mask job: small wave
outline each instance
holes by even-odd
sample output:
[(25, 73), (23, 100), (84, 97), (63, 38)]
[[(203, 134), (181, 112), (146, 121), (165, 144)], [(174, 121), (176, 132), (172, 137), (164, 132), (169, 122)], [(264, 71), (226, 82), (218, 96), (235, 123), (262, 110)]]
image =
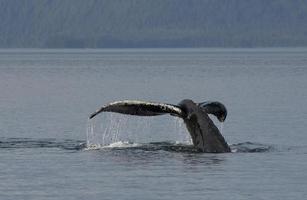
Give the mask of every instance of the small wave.
[(264, 152), (268, 152), (273, 150), (273, 146), (269, 145), (262, 144), (258, 143), (247, 142), (243, 142), (243, 143), (234, 144), (230, 145), (231, 151), (231, 152), (236, 153), (253, 153)]
[(9, 149), (28, 148), (57, 148), (69, 150), (80, 150), (85, 148), (87, 144), (83, 141), (79, 140), (72, 140), (68, 139), (64, 140), (59, 140), (51, 138), (42, 139), (22, 138), (1, 138), (0, 141), (0, 149), (3, 148)]
[(123, 149), (132, 150), (153, 151), (160, 151), (183, 152), (194, 152), (192, 153), (200, 152), (192, 145), (179, 142), (155, 142), (140, 144), (142, 143), (135, 143), (127, 141), (118, 141), (120, 142), (115, 142), (105, 146), (103, 146), (99, 144), (93, 144), (87, 145), (86, 150), (107, 150), (105, 149), (114, 150), (125, 150)]

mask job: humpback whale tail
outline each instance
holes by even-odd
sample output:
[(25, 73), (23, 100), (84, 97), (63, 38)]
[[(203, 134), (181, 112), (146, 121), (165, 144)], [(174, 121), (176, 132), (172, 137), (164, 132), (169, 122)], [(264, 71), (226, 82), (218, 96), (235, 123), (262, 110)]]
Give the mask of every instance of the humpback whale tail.
[(160, 115), (169, 114), (173, 116), (179, 117), (183, 119), (192, 138), (193, 143), (196, 148), (203, 152), (230, 152), (230, 148), (216, 126), (208, 116), (208, 114), (212, 114), (217, 117), (218, 120), (222, 122), (226, 119), (227, 113), (226, 107), (222, 103), (218, 102), (209, 102), (195, 103), (191, 100), (183, 100), (177, 105), (163, 103), (159, 103), (142, 101), (128, 100), (122, 101), (116, 101), (108, 104), (102, 107), (89, 116), (90, 120), (101, 112), (114, 112), (123, 114), (143, 116), (155, 116)]

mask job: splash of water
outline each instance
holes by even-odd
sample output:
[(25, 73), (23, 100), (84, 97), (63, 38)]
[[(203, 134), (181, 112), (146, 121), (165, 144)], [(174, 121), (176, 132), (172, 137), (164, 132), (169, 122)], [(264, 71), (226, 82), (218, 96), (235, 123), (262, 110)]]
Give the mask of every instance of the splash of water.
[[(219, 130), (222, 135), (223, 135), (224, 123), (225, 122), (222, 122), (218, 121), (216, 117), (213, 115), (209, 114), (209, 116), (210, 118)], [(218, 125), (218, 124), (220, 124), (219, 128)]]
[(134, 123), (129, 123), (132, 122), (129, 116), (126, 116), (115, 113), (109, 113), (98, 118), (102, 123), (98, 122), (98, 120), (94, 119), (88, 120), (87, 125), (87, 146), (91, 148), (91, 149), (95, 149), (111, 145), (111, 144), (115, 144), (119, 142), (126, 142), (131, 143), (131, 141), (138, 141), (138, 134), (133, 134), (133, 132), (138, 131), (144, 132), (149, 129), (147, 121), (141, 120), (133, 120)]
[(173, 118), (174, 122), (174, 129), (176, 133), (179, 137), (178, 138), (176, 141), (176, 143), (188, 144), (192, 144), (192, 140), (189, 133), (187, 131), (184, 123), (182, 119), (178, 117), (174, 117), (176, 118)]
[(220, 124), (220, 132), (223, 136), (223, 131), (224, 123), (222, 121)]
[(86, 139), (86, 145), (89, 146), (91, 145), (93, 140), (94, 140), (94, 121), (89, 119), (88, 118), (87, 124)]
[[(174, 141), (179, 144), (192, 144), (190, 136), (187, 131), (182, 119), (175, 117), (171, 117), (163, 116), (166, 118), (150, 118), (134, 116), (123, 115), (116, 113), (109, 113), (87, 121), (87, 147), (91, 149), (95, 149), (102, 148), (108, 146), (112, 147), (115, 146), (121, 142), (124, 144), (137, 144), (154, 142), (163, 141)], [(170, 127), (169, 124), (173, 121), (173, 126)], [(153, 130), (151, 126), (155, 127)]]

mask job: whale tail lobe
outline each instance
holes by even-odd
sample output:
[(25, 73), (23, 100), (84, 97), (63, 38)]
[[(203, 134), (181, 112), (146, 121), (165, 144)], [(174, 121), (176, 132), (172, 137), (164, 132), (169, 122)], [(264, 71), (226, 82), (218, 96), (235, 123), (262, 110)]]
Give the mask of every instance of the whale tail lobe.
[(118, 113), (131, 115), (146, 116), (154, 116), (168, 114), (179, 117), (183, 117), (184, 114), (181, 108), (175, 105), (162, 103), (158, 103), (142, 101), (125, 100), (123, 101), (116, 101), (108, 104), (102, 107), (96, 111), (92, 114), (91, 114), (89, 118), (91, 119), (97, 115), (102, 112), (114, 112)]

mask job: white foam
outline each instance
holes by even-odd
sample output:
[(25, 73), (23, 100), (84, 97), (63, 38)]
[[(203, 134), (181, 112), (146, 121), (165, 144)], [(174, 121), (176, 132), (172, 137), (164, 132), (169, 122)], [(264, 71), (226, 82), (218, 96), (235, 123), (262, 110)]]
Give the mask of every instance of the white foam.
[(128, 141), (118, 141), (113, 143), (112, 143), (108, 145), (104, 146), (100, 144), (91, 144), (84, 149), (87, 150), (96, 150), (110, 148), (122, 148), (137, 147), (141, 145), (137, 143), (133, 143)]
[(232, 154), (233, 153), (237, 153), (238, 151), (238, 149), (231, 149)]
[(115, 142), (104, 147), (107, 148), (115, 148), (113, 147), (120, 148), (135, 147), (140, 146), (141, 145), (137, 143), (133, 143), (128, 141), (117, 141), (119, 142)]

